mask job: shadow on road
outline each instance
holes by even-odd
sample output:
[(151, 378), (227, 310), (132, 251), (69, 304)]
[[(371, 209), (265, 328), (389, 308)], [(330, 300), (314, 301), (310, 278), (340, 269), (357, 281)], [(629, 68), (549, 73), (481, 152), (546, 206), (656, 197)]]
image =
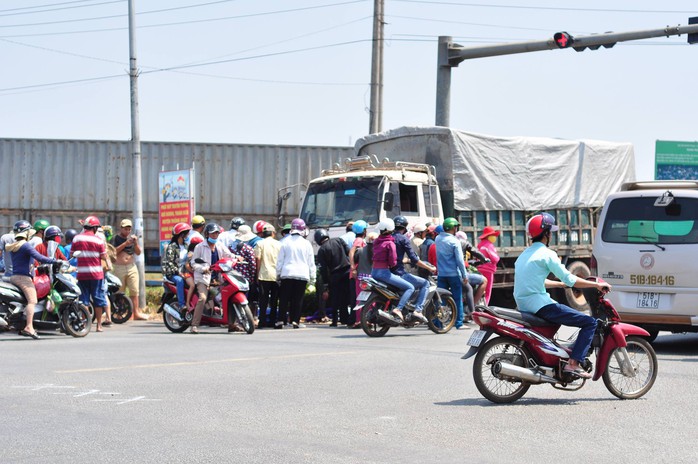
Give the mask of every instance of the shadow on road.
[(537, 405), (550, 406), (567, 406), (587, 402), (592, 402), (596, 403), (601, 402), (617, 402), (618, 400), (614, 398), (581, 398), (559, 399), (538, 399), (534, 398), (528, 399), (524, 398), (509, 404), (495, 404), (484, 398), (465, 398), (446, 402), (436, 402), (433, 404), (440, 406), (469, 406), (492, 407), (523, 406), (533, 406)]
[(685, 359), (686, 362), (698, 362), (698, 338), (698, 334), (671, 334), (673, 335), (659, 336), (652, 344), (657, 354), (670, 355), (687, 355), (696, 356), (696, 358)]

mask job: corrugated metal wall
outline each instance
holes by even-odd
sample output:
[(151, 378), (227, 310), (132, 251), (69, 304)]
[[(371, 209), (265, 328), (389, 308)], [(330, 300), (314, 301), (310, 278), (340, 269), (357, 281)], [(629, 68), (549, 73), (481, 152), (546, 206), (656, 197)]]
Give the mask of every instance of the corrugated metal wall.
[[(21, 139), (0, 139), (0, 233), (8, 231), (16, 220), (23, 218), (33, 221), (41, 217), (65, 229), (78, 227), (78, 220), (89, 213), (98, 214), (105, 223), (116, 224), (122, 217), (132, 217), (132, 159), (128, 142)], [(277, 193), (279, 189), (296, 184), (305, 184), (338, 161), (353, 156), (353, 147), (332, 147), (142, 142), (142, 171), (146, 246), (155, 246), (157, 239), (158, 189), (158, 173), (163, 170), (187, 169), (194, 165), (197, 212), (211, 220), (216, 220), (227, 226), (232, 216), (239, 215), (251, 220), (264, 219), (272, 222), (276, 215)], [(295, 188), (284, 213), (291, 216), (295, 215), (301, 188)]]

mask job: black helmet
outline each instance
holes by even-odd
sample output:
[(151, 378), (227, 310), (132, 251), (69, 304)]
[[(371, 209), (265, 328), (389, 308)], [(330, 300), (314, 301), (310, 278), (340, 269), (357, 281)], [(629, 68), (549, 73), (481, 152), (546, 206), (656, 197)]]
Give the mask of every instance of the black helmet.
[(317, 229), (314, 234), (314, 239), (317, 244), (320, 245), (327, 239), (329, 238), (329, 234), (327, 230), (325, 229)]
[(246, 224), (246, 221), (241, 217), (234, 217), (231, 221), (230, 225), (230, 229), (234, 230), (238, 230), (238, 228), (242, 225)]
[(63, 234), (61, 230), (58, 226), (52, 225), (48, 227), (47, 227), (44, 232), (44, 239), (45, 241), (49, 241), (53, 239), (55, 239), (55, 237), (63, 236)]
[(16, 233), (22, 232), (32, 228), (32, 225), (26, 220), (19, 220), (14, 224), (13, 228), (13, 232)]
[(67, 243), (71, 243), (73, 239), (78, 233), (75, 229), (69, 229), (65, 231), (64, 236)]
[(403, 216), (399, 215), (393, 218), (393, 222), (395, 223), (395, 227), (398, 228), (402, 227), (403, 228), (407, 228), (408, 222), (408, 220)]
[(221, 229), (219, 225), (215, 223), (211, 222), (212, 223), (207, 223), (204, 229), (204, 235), (207, 239), (209, 236), (209, 234), (218, 232), (219, 234), (221, 230)]

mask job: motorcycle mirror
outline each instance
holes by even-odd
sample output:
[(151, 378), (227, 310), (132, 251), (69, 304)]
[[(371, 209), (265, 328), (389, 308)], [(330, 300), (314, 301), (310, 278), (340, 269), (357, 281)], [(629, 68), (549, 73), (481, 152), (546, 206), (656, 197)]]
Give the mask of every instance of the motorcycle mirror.
[(80, 256), (82, 253), (82, 251), (75, 251), (72, 255), (72, 257), (76, 258)]
[(196, 258), (194, 261), (195, 263), (200, 264), (205, 264), (205, 261), (201, 258)]

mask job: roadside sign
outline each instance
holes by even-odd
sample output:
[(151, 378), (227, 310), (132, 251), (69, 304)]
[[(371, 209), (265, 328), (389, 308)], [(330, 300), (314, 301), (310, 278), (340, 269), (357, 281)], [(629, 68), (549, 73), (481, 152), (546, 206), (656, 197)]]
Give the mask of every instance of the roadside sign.
[(698, 141), (667, 141), (657, 140), (655, 152), (655, 180), (691, 180), (698, 179)]
[(194, 169), (170, 171), (164, 171), (159, 173), (159, 189), (158, 193), (159, 201), (159, 227), (160, 255), (163, 256), (164, 248), (170, 240), (173, 226), (180, 222), (190, 223), (194, 209), (192, 183), (194, 175)]

